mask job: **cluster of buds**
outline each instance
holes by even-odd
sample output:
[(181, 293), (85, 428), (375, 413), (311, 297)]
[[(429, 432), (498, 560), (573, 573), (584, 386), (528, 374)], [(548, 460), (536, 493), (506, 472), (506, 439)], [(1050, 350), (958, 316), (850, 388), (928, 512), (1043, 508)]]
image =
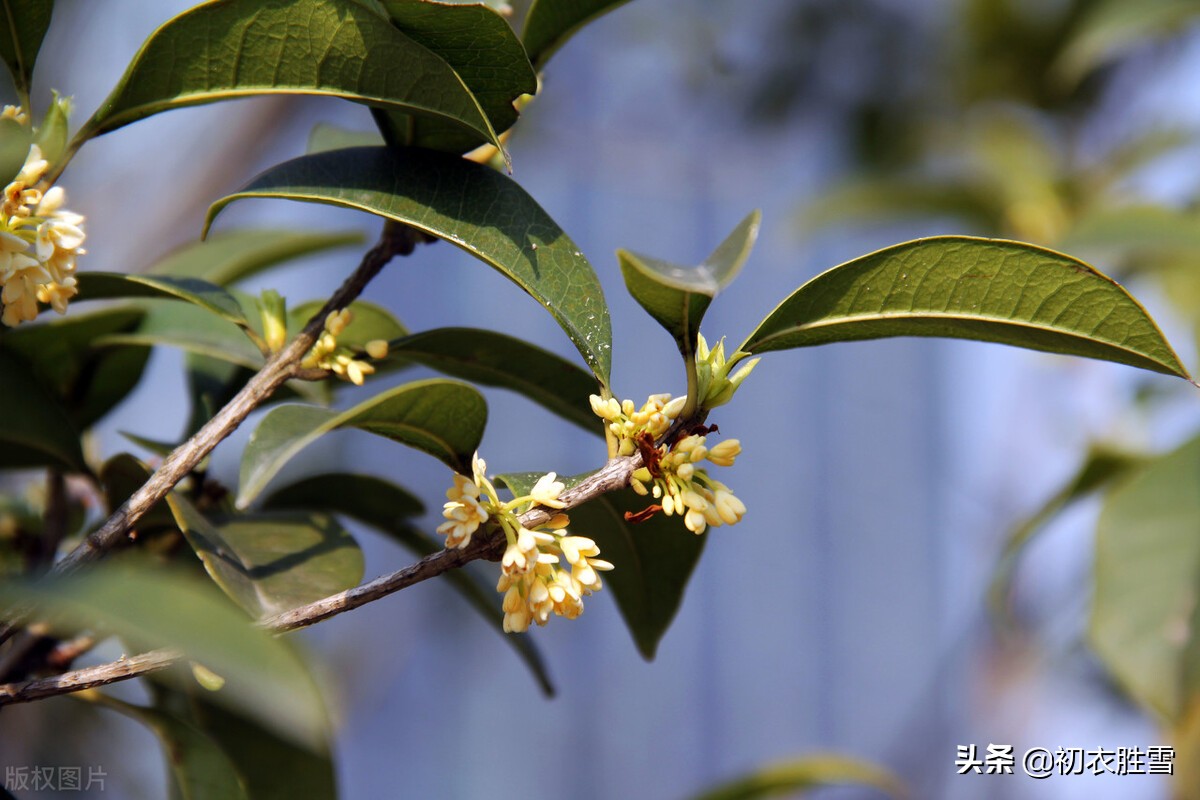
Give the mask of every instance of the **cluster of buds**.
[[(337, 338), (353, 320), (353, 313), (347, 308), (328, 313), (325, 321), (324, 331), (314, 344), (310, 351), (301, 362), (302, 368), (316, 368), (326, 370), (359, 386), (363, 384), (364, 376), (375, 372), (375, 368), (371, 363), (357, 358), (360, 354), (338, 344)], [(365, 344), (366, 354), (371, 358), (377, 360), (385, 358), (388, 353), (388, 343), (383, 340), (373, 340)], [(268, 340), (275, 338), (268, 329)]]
[(723, 337), (711, 351), (702, 334), (697, 333), (696, 362), (697, 392), (698, 404), (701, 408), (710, 409), (729, 403), (737, 389), (758, 363), (759, 358), (753, 358), (731, 376), (727, 373), (749, 353), (737, 351), (728, 361), (725, 355)]
[(503, 594), (504, 632), (524, 632), (533, 623), (544, 626), (552, 614), (574, 619), (583, 612), (583, 597), (603, 587), (598, 571), (613, 569), (611, 564), (598, 558), (600, 551), (592, 539), (569, 534), (566, 529), (569, 519), (565, 513), (556, 514), (544, 524), (534, 529), (525, 528), (517, 515), (537, 504), (551, 509), (562, 509), (566, 505), (558, 499), (565, 486), (552, 471), (541, 477), (527, 494), (506, 502), (501, 500), (493, 483), (486, 475), (486, 463), (476, 454), (473, 460), (472, 478), (459, 474), (454, 475), (454, 485), (447, 491), (443, 514), (446, 519), (436, 530), (446, 536), (447, 548), (465, 548), (481, 525), (491, 520), (505, 533), (507, 545), (501, 560), (501, 574), (496, 590)]
[[(39, 302), (49, 304), (60, 314), (65, 313), (69, 299), (77, 294), (75, 273), (77, 257), (85, 253), (82, 247), (85, 237), (82, 227), (84, 218), (63, 208), (65, 193), (61, 186), (47, 187), (40, 184), (49, 166), (38, 146), (33, 144), (23, 166), (15, 178), (4, 188), (0, 216), (0, 301), (3, 307), (0, 322), (9, 327), (37, 318)], [(6, 106), (0, 117), (24, 124), (28, 117), (16, 107)]]
[[(739, 522), (747, 509), (726, 485), (709, 476), (702, 462), (706, 461), (717, 466), (732, 466), (742, 447), (737, 439), (729, 439), (709, 447), (705, 439), (715, 428), (698, 427), (661, 445), (656, 444), (680, 414), (684, 398), (671, 399), (669, 394), (652, 395), (639, 409), (628, 399), (622, 402), (593, 395), (590, 400), (594, 412), (608, 423), (608, 431), (618, 439), (618, 455), (642, 454), (645, 465), (633, 473), (630, 484), (635, 493), (660, 501), (630, 519), (637, 522), (660, 510), (665, 514), (682, 516), (686, 527), (698, 535), (708, 527)], [(752, 363), (741, 372), (748, 373)]]

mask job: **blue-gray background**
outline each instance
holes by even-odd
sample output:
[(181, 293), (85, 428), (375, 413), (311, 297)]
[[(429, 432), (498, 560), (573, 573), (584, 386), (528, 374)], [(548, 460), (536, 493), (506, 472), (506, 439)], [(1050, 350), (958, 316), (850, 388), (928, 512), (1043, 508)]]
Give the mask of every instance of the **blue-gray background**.
[[(503, 641), (441, 584), (422, 585), (334, 620), (305, 635), (327, 684), (338, 728), (338, 777), (346, 798), (680, 798), (769, 761), (829, 750), (880, 761), (908, 781), (916, 798), (1166, 797), (1166, 784), (1150, 777), (1048, 779), (954, 775), (956, 744), (1122, 748), (1164, 744), (1162, 733), (1115, 697), (1082, 645), (1090, 554), (1086, 508), (1032, 549), (1018, 580), (1018, 595), (1034, 617), (1035, 635), (1023, 650), (996, 646), (983, 611), (983, 590), (1004, 532), (1070, 473), (1090, 437), (1156, 437), (1118, 414), (1130, 391), (1130, 370), (973, 344), (892, 340), (769, 355), (735, 401), (713, 419), (745, 446), (736, 468), (722, 476), (750, 508), (743, 524), (710, 531), (707, 551), (654, 664), (640, 660), (609, 596), (591, 597), (584, 617), (533, 631), (560, 691), (547, 701)], [(551, 63), (543, 89), (511, 143), (516, 178), (571, 235), (599, 272), (614, 319), (614, 386), (622, 397), (683, 389), (671, 342), (625, 295), (612, 251), (624, 247), (681, 262), (698, 262), (751, 208), (763, 209), (763, 233), (747, 268), (707, 315), (705, 334), (737, 342), (787, 293), (822, 269), (896, 241), (954, 228), (875, 228), (834, 236), (803, 234), (796, 217), (845, 166), (842, 130), (811, 114), (771, 128), (749, 125), (736, 102), (740, 70), (754, 63), (782, 0), (638, 0), (578, 35)], [(137, 270), (198, 233), (205, 206), (270, 164), (302, 152), (308, 131), (318, 120), (369, 129), (366, 111), (337, 101), (287, 99), (244, 101), (176, 112), (138, 123), (87, 145), (63, 179), (73, 208), (88, 215), (89, 251), (80, 268)], [(545, 311), (497, 274), (444, 243), (391, 264), (366, 293), (416, 330), (443, 325), (494, 327), (574, 358), (570, 344)], [(51, 86), (76, 97), (78, 123), (99, 104), (145, 36), (186, 3), (176, 0), (59, 1), (61, 20), (45, 43), (36, 96), (44, 101)], [(6, 711), (0, 719), (0, 759), (6, 764), (103, 764), (110, 797), (159, 798), (164, 778), (153, 737), (121, 719), (97, 711), (81, 744), (61, 731), (69, 699)], [(517, 397), (490, 390), (491, 422), (482, 450), (493, 470), (584, 471), (603, 459), (603, 445)], [(313, 447), (291, 475), (343, 467), (379, 470), (437, 505), (450, 473), (419, 453), (348, 432)], [(119, 429), (161, 439), (177, 435), (185, 417), (179, 353), (156, 351), (142, 389), (118, 411), (94, 444), (107, 455), (129, 447)], [(377, 232), (377, 220), (321, 206), (255, 201), (232, 206), (218, 228), (263, 224)], [(343, 251), (270, 278), (294, 302), (327, 294), (356, 263), (355, 251)], [(409, 563), (410, 555), (364, 531), (369, 576)], [(253, 418), (215, 457), (230, 482)], [(862, 790), (834, 789), (819, 797), (867, 797)]]

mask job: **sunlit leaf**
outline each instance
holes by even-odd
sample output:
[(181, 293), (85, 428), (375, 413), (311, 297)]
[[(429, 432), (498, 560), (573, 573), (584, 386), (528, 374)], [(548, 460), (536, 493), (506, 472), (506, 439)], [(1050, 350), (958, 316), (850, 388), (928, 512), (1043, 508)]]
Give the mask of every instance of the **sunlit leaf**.
[(243, 229), (214, 233), (204, 241), (190, 243), (166, 255), (150, 267), (148, 274), (166, 275), (178, 278), (195, 278), (219, 285), (234, 283), (292, 259), (361, 242), (363, 234), (356, 232), (328, 233), (313, 233), (289, 230)]
[(754, 353), (839, 342), (898, 336), (933, 336), (988, 341), (1056, 353), (1102, 359), (1188, 379), (1188, 373), (1145, 310), (1119, 284), (1072, 257), (1031, 245), (1009, 241), (952, 236), (918, 240), (886, 248), (829, 270), (803, 285), (778, 306), (738, 349)]
[[(505, 19), (492, 9), (480, 4), (451, 4), (418, 0), (379, 0), (395, 26), (407, 36), (443, 58), (455, 71), (478, 101), (498, 135), (514, 124), (518, 116), (513, 104), (520, 95), (534, 93), (537, 88), (537, 77), (521, 43)], [(442, 120), (392, 112), (380, 112), (387, 137), (396, 143), (461, 153), (478, 145), (478, 137)]]
[(249, 197), (270, 197), (324, 203), (367, 211), (411, 226), (463, 248), (504, 274), (546, 307), (557, 320), (598, 378), (607, 384), (611, 358), (611, 331), (609, 314), (597, 276), (574, 243), (518, 184), (493, 170), (455, 156), (414, 149), (354, 148), (300, 157), (265, 171), (240, 191), (221, 199), (209, 209), (208, 223), (233, 200)]
[(0, 347), (0, 419), (8, 421), (0, 427), (0, 469), (6, 469), (48, 465), (71, 471), (85, 471), (86, 467), (77, 431), (62, 405), (37, 378), (29, 364)]
[(628, 2), (628, 0), (534, 0), (527, 14), (522, 33), (522, 39), (531, 60), (537, 68), (541, 69), (549, 58), (572, 36), (581, 28), (596, 18)]
[(488, 330), (461, 328), (439, 328), (418, 333), (392, 342), (389, 351), (389, 360), (418, 363), (449, 375), (480, 384), (505, 388), (519, 393), (565, 419), (597, 435), (603, 434), (601, 425), (590, 409), (588, 397), (597, 391), (595, 378), (570, 362), (521, 340)]
[(283, 612), (355, 586), (362, 580), (364, 567), (363, 555), (353, 537), (326, 515), (314, 514), (238, 515), (220, 524), (211, 523), (186, 499), (175, 493), (167, 498), (175, 520), (214, 581), (234, 600), (257, 619)]
[(254, 95), (273, 94), (308, 94), (334, 96), (376, 107), (437, 117), (472, 133), (481, 142), (499, 143), (483, 110), (454, 70), (441, 58), (397, 30), (385, 19), (354, 0), (226, 0), (201, 4), (169, 20), (147, 39), (118, 85), (80, 132), (81, 137), (97, 136), (164, 110)]
[(414, 447), (438, 458), (455, 470), (468, 471), (471, 456), (478, 447), (486, 421), (487, 411), (484, 399), (476, 390), (462, 383), (438, 379), (406, 384), (381, 393), (345, 411), (302, 405), (282, 405), (266, 414), (252, 435), (243, 454), (240, 477), (239, 508), (247, 506), (287, 462), (305, 447), (324, 434), (340, 428), (358, 428)]
[(1185, 653), (1192, 634), (1192, 620), (1200, 574), (1200, 538), (1196, 534), (1200, 510), (1200, 437), (1153, 461), (1107, 495), (1097, 526), (1093, 600), (1089, 631), (1090, 642), (1113, 676), (1134, 699), (1165, 719), (1176, 720), (1189, 697), (1200, 691), (1200, 674), (1185, 669)]
[(894, 798), (906, 797), (903, 785), (895, 776), (883, 768), (865, 761), (832, 754), (821, 754), (773, 764), (696, 795), (694, 800), (759, 800), (776, 797), (804, 797), (812, 790), (831, 785), (852, 784), (872, 787)]
[(0, 56), (8, 67), (19, 93), (28, 95), (31, 75), (44, 37), (50, 24), (54, 0), (0, 0)]

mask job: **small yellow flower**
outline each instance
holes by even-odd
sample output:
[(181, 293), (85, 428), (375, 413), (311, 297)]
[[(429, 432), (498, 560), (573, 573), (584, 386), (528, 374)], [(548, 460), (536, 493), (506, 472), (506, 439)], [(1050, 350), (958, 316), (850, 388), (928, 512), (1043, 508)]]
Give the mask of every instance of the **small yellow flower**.
[(550, 472), (540, 478), (531, 490), (530, 495), (536, 503), (550, 508), (561, 509), (567, 506), (557, 498), (565, 488), (565, 483), (556, 480), (557, 476), (555, 472)]
[(387, 357), (389, 350), (389, 346), (387, 340), (377, 339), (366, 342), (365, 350), (372, 359), (380, 360)]

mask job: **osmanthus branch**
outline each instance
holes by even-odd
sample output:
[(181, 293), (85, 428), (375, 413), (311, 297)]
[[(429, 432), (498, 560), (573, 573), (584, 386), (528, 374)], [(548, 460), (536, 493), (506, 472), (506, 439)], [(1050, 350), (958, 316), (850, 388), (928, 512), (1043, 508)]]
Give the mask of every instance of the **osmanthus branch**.
[[(306, 627), (387, 596), (408, 587), (479, 559), (500, 560), (506, 545), (505, 537), (497, 530), (485, 535), (476, 534), (467, 548), (438, 551), (405, 568), (356, 587), (262, 620), (258, 625), (274, 633), (282, 633)], [(164, 668), (184, 657), (180, 652), (159, 650), (110, 663), (64, 673), (53, 677), (0, 686), (0, 706), (37, 700), (130, 679)], [(568, 510), (601, 495), (628, 486), (632, 473), (643, 465), (642, 455), (635, 455), (610, 459), (601, 469), (558, 497)], [(518, 517), (523, 526), (532, 528), (545, 523), (559, 511), (536, 507)]]
[[(323, 331), (324, 321), (329, 312), (348, 306), (393, 256), (410, 254), (418, 243), (432, 241), (426, 234), (409, 227), (389, 221), (385, 223), (380, 239), (364, 256), (356, 269), (288, 345), (272, 356), (236, 396), (193, 436), (173, 451), (143, 486), (139, 489), (97, 530), (54, 566), (52, 574), (67, 574), (98, 558), (125, 539), (137, 521), (240, 425), (250, 413), (263, 403), (283, 384), (299, 374), (301, 361)], [(16, 627), (12, 620), (0, 628), (0, 644), (8, 639)]]

